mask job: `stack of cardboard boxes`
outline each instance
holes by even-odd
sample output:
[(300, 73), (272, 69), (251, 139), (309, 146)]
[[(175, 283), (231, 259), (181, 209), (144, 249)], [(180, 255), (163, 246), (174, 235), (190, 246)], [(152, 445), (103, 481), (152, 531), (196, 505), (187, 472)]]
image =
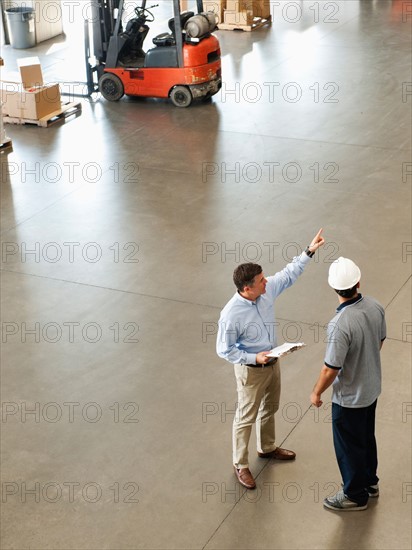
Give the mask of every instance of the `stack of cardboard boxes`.
[(226, 0), (226, 7), (224, 11), (224, 24), (236, 26), (251, 26), (256, 18), (265, 19), (270, 18), (270, 0)]
[(21, 78), (21, 82), (0, 81), (1, 102), (3, 103), (3, 115), (11, 118), (15, 118), (25, 120), (39, 120), (61, 109), (60, 89), (58, 84), (44, 84), (40, 63), (37, 58), (26, 58), (18, 61)]
[[(221, 24), (222, 29), (234, 27), (251, 26), (257, 19), (266, 20), (270, 20), (270, 0), (203, 0), (203, 8), (205, 12), (210, 11), (216, 14), (218, 18), (218, 24)], [(182, 9), (186, 8), (188, 4), (182, 1)]]

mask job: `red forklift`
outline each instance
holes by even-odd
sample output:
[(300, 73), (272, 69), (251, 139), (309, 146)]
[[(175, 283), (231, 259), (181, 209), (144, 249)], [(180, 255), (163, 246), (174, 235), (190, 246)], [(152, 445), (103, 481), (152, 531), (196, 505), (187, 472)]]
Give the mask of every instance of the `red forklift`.
[[(173, 17), (168, 21), (169, 31), (153, 38), (154, 47), (145, 52), (142, 47), (149, 30), (147, 23), (154, 22), (154, 16), (150, 10), (158, 5), (146, 7), (147, 0), (141, 0), (142, 4), (134, 9), (134, 17), (124, 25), (122, 20), (125, 9), (125, 0), (92, 0), (93, 56), (96, 60), (94, 65), (89, 64), (91, 55), (89, 33), (86, 34), (86, 60), (88, 68), (88, 88), (100, 92), (104, 98), (110, 101), (118, 101), (123, 95), (162, 98), (170, 98), (176, 107), (188, 107), (194, 99), (208, 100), (221, 89), (221, 53), (218, 38), (211, 33), (216, 27), (216, 16), (211, 12), (203, 13), (203, 0), (196, 0), (197, 14), (192, 11), (180, 12), (180, 0), (173, 0)], [(97, 85), (94, 81), (97, 73)]]

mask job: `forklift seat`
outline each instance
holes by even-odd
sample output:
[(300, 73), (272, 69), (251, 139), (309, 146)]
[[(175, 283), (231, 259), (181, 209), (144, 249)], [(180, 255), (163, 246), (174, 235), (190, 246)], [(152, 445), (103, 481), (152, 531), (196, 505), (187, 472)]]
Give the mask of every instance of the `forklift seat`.
[[(157, 46), (173, 46), (176, 44), (175, 35), (175, 22), (173, 17), (168, 22), (169, 30), (170, 28), (171, 33), (163, 33), (153, 38), (153, 43)], [(185, 25), (190, 18), (194, 16), (194, 12), (188, 11), (190, 12), (184, 12), (180, 14), (181, 26), (184, 30)]]

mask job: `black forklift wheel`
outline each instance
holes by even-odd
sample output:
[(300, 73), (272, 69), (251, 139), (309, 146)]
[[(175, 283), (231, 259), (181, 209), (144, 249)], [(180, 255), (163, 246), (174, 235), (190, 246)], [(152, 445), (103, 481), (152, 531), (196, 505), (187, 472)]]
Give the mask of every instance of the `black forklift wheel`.
[(124, 94), (124, 87), (122, 82), (119, 77), (113, 74), (109, 73), (104, 73), (101, 77), (99, 81), (99, 89), (104, 98), (109, 101), (118, 101)]
[(187, 87), (183, 86), (175, 86), (170, 93), (170, 97), (174, 105), (178, 107), (189, 107), (192, 102), (192, 95), (190, 91)]

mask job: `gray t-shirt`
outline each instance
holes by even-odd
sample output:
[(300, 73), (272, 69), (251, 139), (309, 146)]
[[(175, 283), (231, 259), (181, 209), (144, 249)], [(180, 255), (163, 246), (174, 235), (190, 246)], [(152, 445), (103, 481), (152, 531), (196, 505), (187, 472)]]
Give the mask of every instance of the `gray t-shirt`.
[(353, 408), (367, 407), (375, 401), (381, 392), (381, 372), (380, 349), (381, 343), (386, 337), (385, 313), (383, 307), (373, 298), (359, 294), (356, 298), (340, 305), (335, 316), (328, 325), (328, 341), (325, 359), (325, 363), (329, 368), (339, 369), (339, 373), (332, 386), (332, 402), (344, 407)]

